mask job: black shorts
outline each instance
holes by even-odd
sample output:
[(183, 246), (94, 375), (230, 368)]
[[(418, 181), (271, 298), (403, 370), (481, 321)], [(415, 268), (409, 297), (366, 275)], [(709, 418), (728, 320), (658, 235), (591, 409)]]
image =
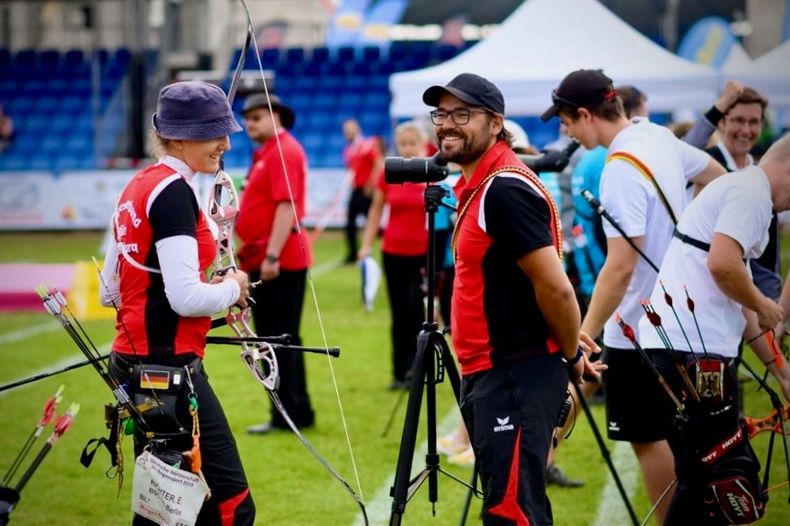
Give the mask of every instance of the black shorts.
[(661, 386), (655, 375), (643, 361), (639, 352), (634, 349), (622, 349), (606, 347), (603, 353), (603, 359), (609, 368), (603, 372), (603, 385), (604, 389), (608, 436), (612, 440), (641, 443), (666, 440), (672, 431), (673, 423), (672, 419), (660, 418), (656, 415), (663, 415), (668, 395)]
[(551, 508), (545, 489), (545, 468), (553, 431), (567, 389), (568, 375), (558, 355), (543, 356), (463, 377), (461, 397), (461, 410), (471, 439), (484, 492), (483, 524), (487, 526), (521, 524), (546, 525), (553, 523)]

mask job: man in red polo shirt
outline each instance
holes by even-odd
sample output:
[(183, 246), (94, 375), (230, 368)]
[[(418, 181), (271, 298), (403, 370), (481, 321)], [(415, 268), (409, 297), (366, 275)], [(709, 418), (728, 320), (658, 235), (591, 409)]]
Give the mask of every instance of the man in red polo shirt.
[(357, 228), (356, 221), (359, 216), (366, 217), (369, 209), (376, 184), (375, 174), (379, 172), (382, 159), (376, 137), (367, 138), (363, 136), (359, 123), (354, 119), (348, 119), (343, 122), (343, 132), (348, 143), (343, 150), (343, 157), (352, 177), (352, 188), (347, 210), (347, 221), (345, 229), (348, 251), (346, 258), (346, 263), (355, 263), (357, 256)]
[[(436, 108), (431, 114), (442, 157), (461, 166), (462, 176), (455, 188), (460, 204), (453, 245), (456, 272), (451, 312), (453, 344), (462, 370), (461, 409), (473, 446), (484, 491), (483, 525), (547, 525), (552, 523), (551, 507), (545, 489), (545, 467), (553, 430), (566, 394), (568, 379), (580, 383), (584, 372), (595, 374), (580, 345), (580, 315), (573, 288), (563, 270), (560, 259), (562, 251), (561, 228), (557, 206), (538, 178), (519, 161), (510, 148), (512, 136), (503, 126), (505, 106), (501, 91), (489, 81), (471, 73), (460, 74), (445, 86), (433, 86), (423, 93), (423, 102)], [(594, 342), (585, 338), (585, 346), (595, 350)]]
[[(241, 268), (248, 272), (251, 281), (263, 280), (251, 293), (255, 301), (252, 310), (257, 333), (262, 336), (290, 334), (294, 345), (302, 345), (299, 333), (307, 270), (312, 261), (311, 240), (298, 225), (306, 213), (306, 194), (307, 160), (303, 148), (289, 132), (295, 121), (294, 112), (273, 95), (268, 101), (265, 94), (254, 94), (245, 101), (243, 111), (248, 137), (262, 145), (255, 152), (238, 213), (236, 231), (244, 244), (238, 253)], [(302, 353), (276, 352), (281, 380), (279, 390), (281, 400), (296, 425), (301, 428), (314, 425), (314, 415), (306, 385), (305, 368)], [(263, 434), (272, 430), (289, 428), (281, 416), (272, 406), (271, 421), (248, 428), (248, 433)]]

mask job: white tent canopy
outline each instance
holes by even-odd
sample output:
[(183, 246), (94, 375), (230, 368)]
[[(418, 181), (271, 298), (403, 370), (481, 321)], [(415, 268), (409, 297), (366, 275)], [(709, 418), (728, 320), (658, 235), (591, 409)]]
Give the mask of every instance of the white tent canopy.
[(504, 93), (507, 115), (538, 115), (551, 104), (551, 92), (566, 74), (580, 68), (600, 68), (618, 84), (633, 84), (648, 95), (650, 108), (655, 111), (670, 111), (680, 108), (705, 109), (717, 98), (719, 81), (716, 72), (708, 66), (693, 63), (677, 56), (655, 44), (620, 19), (595, 0), (527, 0), (488, 38), (451, 60), (433, 67), (393, 75), (389, 81), (392, 95), (391, 114), (396, 117), (409, 117), (426, 112), (427, 108), (422, 101), (422, 92), (431, 85), (443, 85), (460, 72), (471, 72), (484, 76), (496, 84)]
[(723, 73), (726, 78), (734, 78), (755, 89), (768, 98), (771, 107), (790, 107), (790, 39), (778, 47), (749, 63), (733, 64), (723, 69)]

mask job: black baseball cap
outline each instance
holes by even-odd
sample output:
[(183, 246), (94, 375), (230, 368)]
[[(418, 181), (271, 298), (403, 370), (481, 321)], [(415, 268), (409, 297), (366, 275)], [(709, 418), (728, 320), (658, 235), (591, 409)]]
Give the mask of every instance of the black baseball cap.
[(247, 97), (244, 102), (241, 113), (245, 116), (248, 111), (259, 108), (269, 108), (269, 99), (273, 110), (279, 114), (282, 126), (289, 130), (292, 129), (295, 122), (295, 115), (292, 109), (283, 103), (279, 97), (275, 95), (271, 95), (267, 98), (266, 93), (256, 93)]
[(618, 96), (613, 86), (613, 81), (598, 69), (581, 69), (570, 73), (562, 80), (557, 89), (552, 92), (552, 106), (541, 115), (541, 120), (545, 122), (558, 115), (561, 105), (577, 107), (590, 107)]
[(455, 77), (445, 86), (431, 86), (423, 93), (423, 100), (428, 106), (438, 107), (441, 96), (448, 93), (473, 106), (483, 107), (494, 113), (504, 115), (505, 111), (505, 105), (502, 93), (492, 82), (478, 75), (471, 73), (462, 73)]

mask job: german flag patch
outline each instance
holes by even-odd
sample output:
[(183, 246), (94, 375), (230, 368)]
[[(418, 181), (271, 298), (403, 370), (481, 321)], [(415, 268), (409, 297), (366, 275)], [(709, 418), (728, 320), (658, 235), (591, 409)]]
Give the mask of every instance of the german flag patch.
[(146, 370), (140, 374), (140, 388), (143, 389), (166, 390), (170, 387), (170, 371)]

